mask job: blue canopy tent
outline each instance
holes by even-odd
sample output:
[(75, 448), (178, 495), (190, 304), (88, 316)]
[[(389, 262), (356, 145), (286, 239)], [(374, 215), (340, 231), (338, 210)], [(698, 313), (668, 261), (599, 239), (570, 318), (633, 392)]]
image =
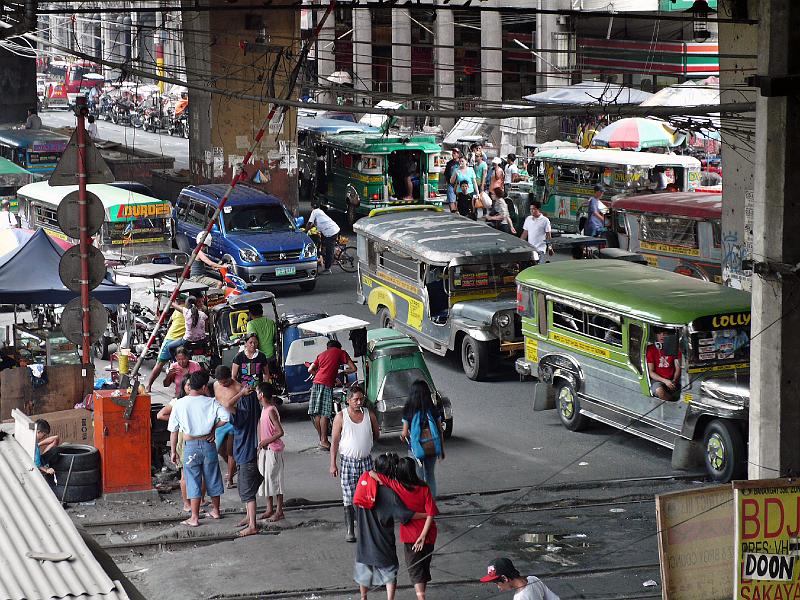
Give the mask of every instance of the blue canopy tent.
[[(59, 263), (64, 250), (60, 248), (40, 229), (15, 251), (0, 257), (0, 304), (40, 304), (63, 305), (80, 295), (66, 288), (59, 277)], [(125, 304), (130, 302), (131, 288), (106, 280), (91, 292), (91, 295), (105, 305)]]

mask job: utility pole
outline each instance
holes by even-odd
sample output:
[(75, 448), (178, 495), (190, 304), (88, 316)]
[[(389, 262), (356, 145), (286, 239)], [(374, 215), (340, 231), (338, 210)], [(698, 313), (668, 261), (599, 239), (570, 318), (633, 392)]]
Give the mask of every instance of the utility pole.
[(800, 263), (800, 238), (796, 227), (800, 206), (800, 142), (795, 134), (800, 128), (800, 56), (796, 51), (800, 36), (800, 4), (795, 0), (761, 0), (759, 7), (758, 66), (755, 82), (760, 91), (757, 100), (753, 257), (755, 262), (752, 288), (750, 425), (749, 430), (749, 475), (751, 479), (800, 475), (800, 350), (800, 275), (792, 270)]

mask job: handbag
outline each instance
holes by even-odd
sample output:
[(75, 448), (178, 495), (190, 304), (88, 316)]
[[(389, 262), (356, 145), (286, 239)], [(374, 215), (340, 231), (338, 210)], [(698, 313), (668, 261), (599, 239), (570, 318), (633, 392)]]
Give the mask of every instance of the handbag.
[(369, 472), (365, 472), (359, 477), (353, 497), (353, 504), (361, 508), (370, 509), (374, 507), (376, 500), (378, 482), (369, 475)]

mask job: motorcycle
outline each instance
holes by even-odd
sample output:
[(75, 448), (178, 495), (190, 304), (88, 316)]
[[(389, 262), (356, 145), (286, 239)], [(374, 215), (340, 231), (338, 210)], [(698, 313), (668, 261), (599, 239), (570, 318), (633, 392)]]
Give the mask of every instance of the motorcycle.
[(119, 124), (123, 125), (131, 123), (132, 115), (134, 111), (134, 106), (131, 101), (122, 99), (117, 101), (112, 104), (110, 112), (110, 120), (115, 124)]
[(175, 119), (173, 109), (169, 109), (167, 123), (167, 130), (170, 135), (176, 135), (180, 137), (189, 138), (188, 116), (186, 109)]

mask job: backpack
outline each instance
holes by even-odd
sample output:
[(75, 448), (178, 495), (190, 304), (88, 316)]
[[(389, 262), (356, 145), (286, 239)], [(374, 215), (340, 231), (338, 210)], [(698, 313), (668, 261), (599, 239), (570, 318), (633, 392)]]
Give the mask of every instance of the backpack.
[(419, 459), (430, 457), (436, 457), (441, 455), (442, 451), (440, 431), (434, 418), (429, 410), (423, 415), (427, 418), (422, 419), (423, 414), (418, 412), (414, 415), (411, 425), (411, 447), (415, 457)]
[(377, 493), (378, 482), (370, 476), (369, 472), (363, 472), (357, 483), (353, 498), (353, 505), (367, 509), (373, 508), (375, 504)]

